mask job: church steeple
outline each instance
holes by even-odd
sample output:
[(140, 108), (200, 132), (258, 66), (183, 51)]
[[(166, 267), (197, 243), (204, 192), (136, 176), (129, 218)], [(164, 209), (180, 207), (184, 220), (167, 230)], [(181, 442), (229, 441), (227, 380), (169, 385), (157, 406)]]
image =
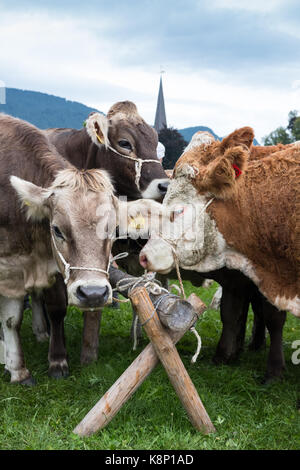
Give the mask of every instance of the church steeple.
[(156, 111), (154, 128), (155, 128), (158, 133), (162, 128), (167, 127), (167, 123), (166, 116), (164, 98), (162, 80), (162, 75), (160, 78), (159, 95), (158, 93), (157, 107)]

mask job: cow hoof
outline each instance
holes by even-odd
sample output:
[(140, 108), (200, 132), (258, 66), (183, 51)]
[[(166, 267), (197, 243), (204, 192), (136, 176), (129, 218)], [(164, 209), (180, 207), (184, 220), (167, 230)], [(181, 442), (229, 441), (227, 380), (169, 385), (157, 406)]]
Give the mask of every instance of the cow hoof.
[(97, 361), (98, 359), (98, 351), (86, 351), (81, 354), (81, 356), (80, 361), (81, 365), (85, 366)]
[(231, 356), (225, 355), (227, 354), (221, 354), (219, 353), (214, 355), (212, 359), (212, 362), (216, 365), (228, 364), (232, 360)]
[(18, 383), (23, 386), (27, 386), (32, 387), (36, 385), (36, 382), (34, 378), (30, 376), (30, 377), (27, 378), (20, 382)]
[(69, 375), (69, 370), (68, 365), (66, 361), (62, 361), (61, 363), (56, 362), (50, 365), (48, 372), (48, 376), (52, 378), (57, 379), (67, 378)]
[(266, 373), (266, 374), (260, 381), (261, 385), (266, 386), (272, 385), (274, 383), (283, 381), (283, 375), (281, 374), (272, 374)]

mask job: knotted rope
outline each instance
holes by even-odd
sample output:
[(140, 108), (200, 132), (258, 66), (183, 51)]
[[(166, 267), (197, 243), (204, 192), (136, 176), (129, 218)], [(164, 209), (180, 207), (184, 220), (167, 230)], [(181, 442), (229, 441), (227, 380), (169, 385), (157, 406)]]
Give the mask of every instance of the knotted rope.
[[(130, 294), (140, 283), (146, 288), (148, 292), (154, 295), (159, 295), (165, 292), (165, 294), (155, 301), (153, 303), (154, 308), (152, 313), (145, 323), (140, 325), (143, 326), (152, 319), (159, 306), (163, 299), (167, 296), (172, 296), (169, 291), (161, 286), (161, 282), (155, 278), (156, 273), (150, 272), (152, 273), (146, 273), (138, 278), (124, 278), (117, 282), (116, 287), (112, 290), (116, 290), (121, 292), (128, 289), (128, 297)], [(196, 336), (197, 342), (197, 348), (196, 352), (192, 358), (191, 362), (195, 363), (200, 353), (201, 349), (201, 339), (199, 335), (194, 326), (189, 329)], [(136, 315), (134, 319), (133, 328), (134, 342), (133, 347), (134, 352), (137, 347), (137, 334), (138, 316)], [(181, 285), (181, 290), (183, 298), (186, 300), (186, 296), (183, 285), (178, 264), (178, 279)], [(123, 302), (130, 302), (129, 298)], [(173, 295), (176, 299), (178, 296)], [(119, 298), (115, 300), (120, 301)]]

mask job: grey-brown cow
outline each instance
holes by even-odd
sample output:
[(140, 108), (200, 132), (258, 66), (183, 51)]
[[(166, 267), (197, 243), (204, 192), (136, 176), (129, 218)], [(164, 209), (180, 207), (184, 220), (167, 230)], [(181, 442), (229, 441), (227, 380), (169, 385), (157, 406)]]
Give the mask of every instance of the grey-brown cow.
[[(111, 176), (115, 191), (118, 196), (126, 196), (128, 200), (147, 198), (161, 201), (167, 190), (169, 180), (157, 156), (158, 137), (156, 132), (140, 115), (135, 104), (129, 101), (115, 103), (105, 116), (99, 113), (92, 113), (86, 121), (86, 127), (80, 130), (70, 129), (50, 129), (43, 131), (62, 156), (78, 168), (98, 168), (105, 169)], [(58, 275), (57, 285), (48, 292), (48, 314), (50, 318), (52, 351), (58, 367), (50, 370), (51, 375), (58, 377), (67, 375), (68, 371), (66, 367), (66, 353), (63, 329), (63, 322), (66, 311), (64, 307), (64, 287)], [(81, 354), (81, 362), (85, 364), (97, 359), (98, 353), (101, 312), (94, 312), (89, 314), (84, 314), (83, 340)], [(37, 309), (39, 305), (36, 297), (32, 296), (34, 321), (35, 330), (38, 330), (37, 336), (43, 338), (45, 326), (40, 324), (42, 318)]]
[[(56, 274), (60, 271), (64, 279), (69, 303), (86, 310), (99, 308), (110, 301), (112, 295), (107, 273), (112, 240), (96, 237), (97, 227), (105, 227), (109, 224), (110, 210), (114, 213), (118, 201), (113, 194), (113, 188), (109, 178), (105, 172), (98, 170), (80, 171), (60, 156), (41, 131), (25, 122), (2, 114), (0, 118), (0, 310), (0, 319), (2, 326), (6, 351), (5, 366), (10, 373), (12, 382), (32, 384), (32, 378), (25, 366), (19, 333), (22, 318), (24, 294), (44, 289), (47, 297), (47, 289), (53, 284)], [(104, 205), (107, 211), (95, 211)], [(56, 368), (55, 360), (49, 366)]]

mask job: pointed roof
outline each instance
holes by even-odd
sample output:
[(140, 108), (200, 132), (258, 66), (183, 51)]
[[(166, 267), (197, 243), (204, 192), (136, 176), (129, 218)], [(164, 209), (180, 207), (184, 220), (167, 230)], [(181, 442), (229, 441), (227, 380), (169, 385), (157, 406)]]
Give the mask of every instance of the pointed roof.
[(155, 120), (154, 128), (155, 128), (158, 133), (163, 127), (167, 127), (167, 123), (166, 116), (164, 98), (162, 81), (162, 77), (161, 76), (160, 81), (159, 92), (158, 97), (156, 113)]

